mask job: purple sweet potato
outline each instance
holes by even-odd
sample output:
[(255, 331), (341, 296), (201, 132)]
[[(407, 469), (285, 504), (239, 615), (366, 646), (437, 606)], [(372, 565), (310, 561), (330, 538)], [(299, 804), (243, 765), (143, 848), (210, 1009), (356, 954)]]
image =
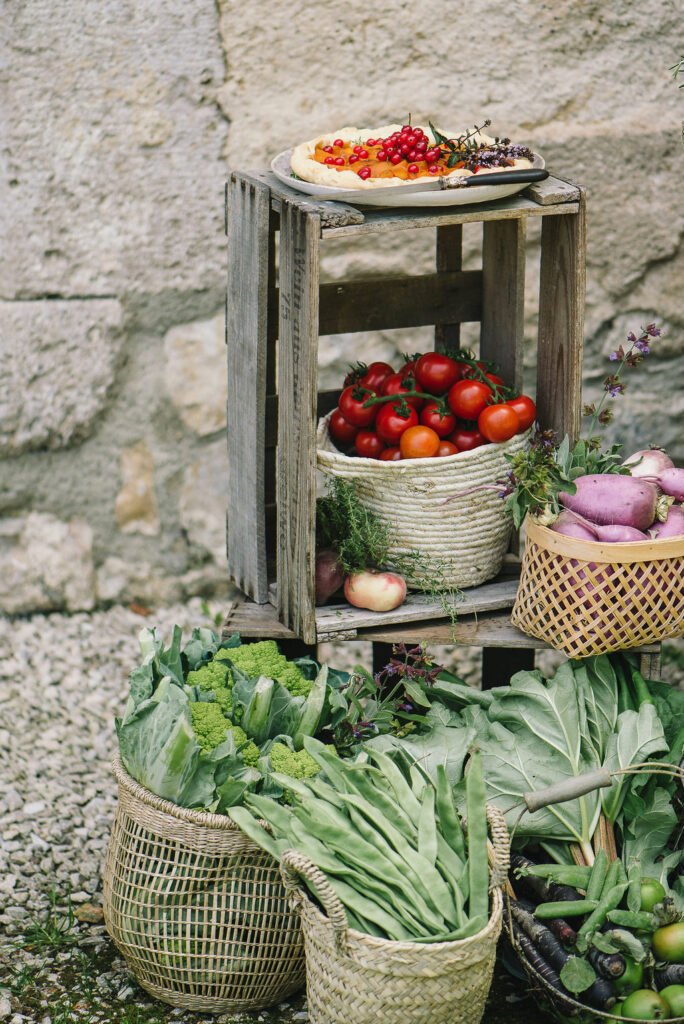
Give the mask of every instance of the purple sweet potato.
[(673, 505), (669, 508), (667, 519), (663, 522), (657, 521), (652, 524), (649, 531), (652, 536), (658, 538), (666, 538), (684, 535), (684, 508), (678, 505)]
[(573, 513), (566, 509), (563, 509), (555, 522), (551, 525), (550, 529), (555, 532), (568, 536), (584, 540), (593, 541), (597, 540), (596, 533), (587, 525), (580, 523)]
[(658, 484), (662, 491), (667, 495), (675, 498), (676, 501), (684, 501), (684, 468), (668, 468), (659, 474), (658, 479)]
[(573, 496), (564, 491), (558, 496), (565, 507), (598, 525), (609, 525), (616, 524), (633, 527), (638, 530), (644, 530), (652, 524), (656, 517), (658, 491), (653, 484), (627, 475), (609, 474), (589, 474), (575, 479), (576, 492)]

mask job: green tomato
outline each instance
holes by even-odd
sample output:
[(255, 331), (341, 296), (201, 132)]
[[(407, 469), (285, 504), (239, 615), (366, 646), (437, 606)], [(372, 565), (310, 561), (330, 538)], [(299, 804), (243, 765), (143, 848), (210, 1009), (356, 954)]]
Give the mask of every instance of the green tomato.
[(668, 986), (660, 991), (660, 995), (667, 1003), (670, 1009), (670, 1015), (673, 1017), (684, 1017), (684, 985), (680, 984), (674, 984)]
[(642, 989), (634, 992), (625, 999), (622, 1008), (622, 1017), (646, 1021), (654, 1021), (667, 1019), (670, 1011), (667, 1003), (657, 992), (647, 989)]
[(619, 978), (615, 979), (613, 985), (616, 995), (621, 996), (626, 996), (635, 991), (641, 988), (643, 983), (644, 969), (642, 964), (637, 964), (632, 958), (625, 956), (626, 970)]
[(621, 1017), (623, 1014), (623, 1001), (619, 1001), (612, 1007), (609, 1012), (611, 1016), (617, 1017)]
[(653, 934), (652, 947), (654, 956), (657, 961), (672, 963), (684, 963), (684, 920), (663, 927), (657, 930)]
[(662, 902), (666, 896), (666, 891), (660, 882), (656, 879), (652, 877), (644, 877), (641, 882), (641, 886), (640, 893), (641, 897), (640, 910), (650, 912), (657, 904)]

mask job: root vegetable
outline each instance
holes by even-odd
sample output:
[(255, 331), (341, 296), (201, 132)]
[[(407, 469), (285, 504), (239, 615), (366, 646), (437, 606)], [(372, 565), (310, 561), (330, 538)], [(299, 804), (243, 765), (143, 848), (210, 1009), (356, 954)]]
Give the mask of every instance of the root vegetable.
[(651, 527), (648, 532), (655, 538), (664, 538), (684, 535), (684, 510), (681, 506), (673, 505), (668, 512), (667, 518), (664, 522), (656, 521)]
[(665, 470), (673, 468), (674, 464), (663, 450), (657, 448), (638, 451), (630, 456), (622, 465), (628, 468), (632, 477), (657, 477)]
[(603, 542), (616, 543), (625, 543), (643, 541), (649, 539), (647, 535), (642, 531), (633, 527), (617, 524), (609, 524), (597, 527), (597, 531), (598, 539)]
[(332, 549), (323, 549), (317, 553), (315, 568), (315, 597), (316, 605), (322, 605), (338, 590), (342, 587), (344, 580), (344, 573), (338, 559), (337, 552)]
[(658, 492), (653, 484), (630, 476), (613, 474), (588, 474), (576, 479), (576, 493), (572, 495), (562, 491), (558, 497), (565, 507), (598, 525), (610, 525), (617, 524), (644, 530), (655, 520), (658, 507)]
[(677, 501), (684, 501), (684, 468), (667, 468), (658, 475), (657, 480), (658, 485), (665, 494), (673, 498)]
[(551, 525), (550, 529), (555, 532), (568, 536), (584, 540), (593, 541), (597, 540), (595, 529), (590, 529), (588, 525), (583, 525), (568, 509), (563, 509), (555, 522)]
[(406, 598), (407, 588), (405, 580), (397, 574), (389, 572), (383, 572), (364, 571), (348, 575), (344, 585), (344, 591), (346, 599), (353, 606), (379, 612), (391, 611), (401, 605)]

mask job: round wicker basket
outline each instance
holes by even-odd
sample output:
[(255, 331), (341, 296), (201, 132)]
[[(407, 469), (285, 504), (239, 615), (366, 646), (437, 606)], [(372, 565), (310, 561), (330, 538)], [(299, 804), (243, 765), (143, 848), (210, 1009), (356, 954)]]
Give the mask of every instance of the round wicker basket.
[(444, 574), (444, 584), (460, 588), (476, 586), (498, 575), (512, 530), (510, 517), (505, 513), (499, 486), (511, 468), (505, 456), (520, 451), (529, 443), (530, 430), (502, 444), (487, 444), (473, 450), (446, 457), (389, 462), (345, 455), (337, 450), (329, 435), (329, 415), (320, 421), (317, 434), (318, 466), (323, 473), (353, 482), (360, 499), (366, 506), (391, 524), (396, 540), (393, 553), (404, 553), (413, 550), (451, 562), (452, 571)]
[[(465, 1024), (479, 1024), (492, 978), (497, 942), (501, 930), (503, 898), (500, 886), (505, 882), (509, 860), (509, 837), (503, 817), (497, 809), (487, 808), (493, 851), (491, 914), (487, 924), (478, 934), (460, 941), (427, 944), (384, 940), (348, 928), (344, 908), (320, 871), (306, 857), (288, 850), (280, 861), (283, 879), (301, 913), (306, 952), (308, 1012), (311, 1024)], [(324, 915), (300, 885), (303, 876), (313, 884), (324, 909)]]
[(529, 635), (544, 640), (573, 659), (645, 645), (684, 633), (684, 536), (625, 544), (584, 541), (554, 532), (528, 517), (526, 521), (526, 541), (519, 586), (512, 614), (512, 623)]
[(155, 796), (129, 777), (117, 755), (112, 766), (119, 788), (119, 801), (107, 853), (103, 877), (105, 922), (111, 937), (126, 960), (138, 983), (153, 996), (180, 1008), (214, 1013), (265, 1008), (282, 1000), (304, 984), (304, 957), (300, 921), (290, 908), (276, 862), (248, 839), (228, 817), (182, 808)]

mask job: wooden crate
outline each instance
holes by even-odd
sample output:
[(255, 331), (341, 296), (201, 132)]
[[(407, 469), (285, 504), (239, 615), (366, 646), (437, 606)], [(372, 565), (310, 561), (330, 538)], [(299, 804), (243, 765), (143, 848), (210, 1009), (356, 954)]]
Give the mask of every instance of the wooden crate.
[[(227, 304), (229, 488), (228, 493), (228, 559), (230, 576), (252, 603), (276, 607), (274, 621), (305, 642), (353, 636), (369, 628), (369, 613), (344, 607), (314, 607), (316, 464), (315, 434), (318, 418), (335, 407), (340, 391), (318, 392), (318, 337), (329, 334), (434, 325), (437, 348), (458, 344), (460, 323), (480, 322), (480, 356), (499, 362), (505, 380), (519, 387), (522, 382), (523, 331), (526, 227), (529, 218), (541, 218), (541, 260), (537, 358), (537, 404), (541, 425), (574, 435), (579, 432), (585, 272), (585, 200), (581, 187), (553, 177), (501, 202), (444, 208), (400, 209), (360, 208), (317, 201), (283, 185), (269, 171), (251, 174), (233, 173), (226, 189), (229, 260)], [(320, 280), (321, 245), (327, 240), (373, 238), (386, 247), (394, 233), (429, 228), (436, 232), (434, 273), (362, 278), (323, 284)], [(511, 607), (515, 588), (509, 569), (499, 580), (467, 591), (458, 615), (496, 611)], [(415, 595), (382, 622), (389, 626), (429, 621), (445, 614), (440, 605)], [(462, 271), (462, 227), (467, 224), (482, 224), (482, 266), (479, 270)]]

